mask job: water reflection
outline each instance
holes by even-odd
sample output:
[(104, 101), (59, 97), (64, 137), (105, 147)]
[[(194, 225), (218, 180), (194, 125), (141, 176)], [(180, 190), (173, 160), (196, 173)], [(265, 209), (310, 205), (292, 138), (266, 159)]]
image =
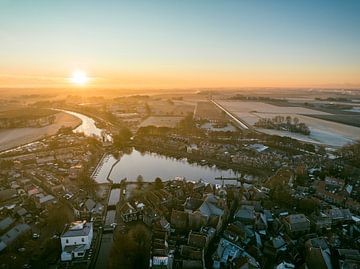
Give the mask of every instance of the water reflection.
[(120, 191), (122, 190), (118, 189), (112, 189), (110, 195), (108, 203), (109, 206), (114, 206), (119, 202), (120, 198)]
[(61, 110), (69, 114), (79, 118), (82, 122), (82, 124), (77, 127), (74, 131), (75, 132), (80, 133), (84, 133), (84, 135), (88, 136), (92, 136), (101, 137), (101, 135), (103, 130), (99, 128), (95, 125), (95, 121), (91, 118), (87, 116), (76, 112), (64, 110)]
[(190, 180), (197, 180), (202, 179), (205, 181), (213, 183), (221, 183), (213, 179), (220, 176), (233, 177), (235, 173), (231, 170), (224, 170), (213, 167), (203, 166), (196, 164), (191, 164), (185, 159), (178, 160), (174, 158), (168, 157), (154, 153), (144, 152), (142, 153), (134, 149), (131, 153), (125, 154), (121, 157), (120, 161), (115, 164), (109, 176), (109, 177), (113, 182), (118, 183), (123, 179), (126, 178), (130, 181), (135, 181), (140, 174), (143, 177), (145, 181), (153, 181), (157, 176), (165, 180), (172, 179), (176, 177), (183, 177)]

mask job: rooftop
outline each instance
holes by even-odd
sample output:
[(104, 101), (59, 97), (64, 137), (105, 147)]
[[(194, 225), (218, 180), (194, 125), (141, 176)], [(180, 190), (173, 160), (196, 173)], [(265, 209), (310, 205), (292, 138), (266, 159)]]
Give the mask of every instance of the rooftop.
[(25, 224), (18, 224), (18, 225), (11, 229), (6, 233), (2, 236), (1, 235), (0, 240), (4, 242), (5, 244), (9, 244), (13, 242), (17, 237), (31, 229), (29, 225)]
[(14, 224), (14, 220), (10, 217), (8, 217), (0, 221), (0, 230), (6, 230), (13, 222)]
[(77, 221), (72, 223), (66, 227), (61, 237), (68, 237), (83, 236), (87, 236), (90, 232), (92, 228), (93, 225), (92, 222), (81, 221)]

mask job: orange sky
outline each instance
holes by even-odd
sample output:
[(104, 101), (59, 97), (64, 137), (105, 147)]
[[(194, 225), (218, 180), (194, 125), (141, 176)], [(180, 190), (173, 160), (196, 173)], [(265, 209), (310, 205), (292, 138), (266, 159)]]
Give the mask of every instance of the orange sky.
[(0, 1), (0, 87), (74, 87), (68, 80), (74, 69), (82, 69), (92, 78), (86, 87), (149, 88), (262, 87), (342, 87), (349, 88), (360, 87), (360, 1), (302, 1), (214, 1), (210, 0), (184, 1), (156, 1), (152, 3), (145, 1), (101, 1), (70, 0), (54, 1)]

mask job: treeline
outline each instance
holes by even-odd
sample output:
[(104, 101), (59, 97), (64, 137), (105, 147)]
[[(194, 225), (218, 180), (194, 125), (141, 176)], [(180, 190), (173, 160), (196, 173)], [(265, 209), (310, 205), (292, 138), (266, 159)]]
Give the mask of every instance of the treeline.
[(360, 168), (360, 140), (354, 144), (350, 144), (345, 146), (338, 151), (338, 153), (343, 160), (348, 163), (358, 168)]
[(13, 128), (36, 127), (40, 127), (48, 125), (53, 123), (56, 118), (55, 114), (59, 112), (53, 110), (47, 109), (39, 109), (23, 108), (25, 109), (14, 110), (10, 110), (0, 113), (0, 128)]
[(255, 123), (255, 127), (262, 128), (279, 130), (292, 132), (296, 133), (300, 133), (305, 135), (309, 135), (310, 134), (310, 130), (308, 126), (304, 123), (299, 122), (299, 119), (296, 117), (292, 118), (291, 116), (283, 117), (285, 116), (276, 116), (272, 118), (261, 118)]
[(227, 99), (232, 100), (239, 100), (256, 101), (274, 101), (279, 102), (277, 101), (286, 102), (288, 101), (285, 99), (277, 99), (268, 97), (260, 96), (247, 96), (239, 94), (235, 94), (237, 95), (232, 96)]

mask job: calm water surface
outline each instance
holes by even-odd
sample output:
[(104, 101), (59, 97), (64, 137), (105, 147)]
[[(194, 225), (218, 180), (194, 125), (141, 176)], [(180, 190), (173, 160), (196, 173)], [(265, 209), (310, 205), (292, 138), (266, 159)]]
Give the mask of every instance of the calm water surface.
[(110, 195), (108, 203), (109, 206), (114, 206), (119, 202), (120, 198), (120, 191), (122, 190), (118, 189), (112, 189)]
[(120, 161), (115, 164), (109, 176), (109, 177), (113, 182), (118, 183), (123, 179), (126, 178), (130, 181), (135, 181), (140, 174), (146, 181), (152, 182), (157, 176), (164, 180), (173, 179), (177, 177), (183, 177), (189, 180), (197, 180), (202, 179), (205, 181), (213, 183), (221, 183), (213, 178), (221, 176), (229, 177), (236, 176), (232, 170), (223, 170), (211, 167), (188, 163), (186, 160), (180, 160), (153, 153), (142, 153), (134, 149), (130, 154), (125, 154), (121, 157)]
[(78, 118), (82, 120), (82, 124), (77, 127), (74, 131), (75, 132), (80, 133), (84, 133), (84, 135), (88, 136), (92, 136), (101, 137), (101, 134), (103, 130), (97, 127), (96, 128), (95, 122), (93, 119), (87, 116), (76, 112), (64, 110), (61, 111), (63, 111)]

